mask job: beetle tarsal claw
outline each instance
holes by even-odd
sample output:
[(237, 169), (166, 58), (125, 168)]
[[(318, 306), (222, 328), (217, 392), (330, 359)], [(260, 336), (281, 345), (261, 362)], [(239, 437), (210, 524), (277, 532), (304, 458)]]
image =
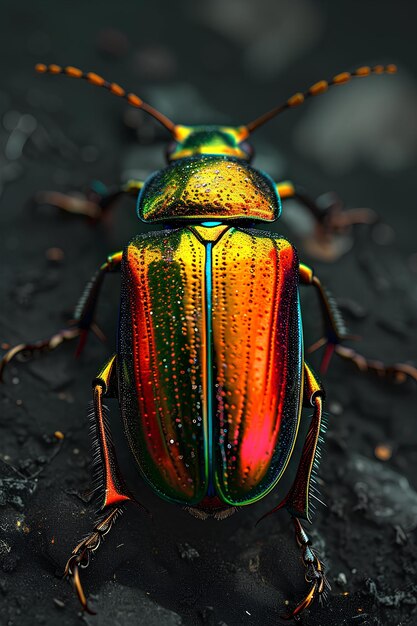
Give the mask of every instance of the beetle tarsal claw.
[(83, 610), (92, 615), (97, 615), (89, 606), (82, 586), (79, 574), (78, 564), (76, 562), (73, 567), (73, 571), (71, 575), (71, 579), (75, 589), (80, 602), (83, 608)]
[(305, 610), (310, 607), (317, 597), (321, 602), (324, 596), (326, 588), (330, 586), (325, 576), (323, 570), (319, 571), (315, 569), (315, 573), (311, 577), (306, 575), (305, 578), (308, 583), (313, 583), (307, 594), (291, 613), (282, 616), (283, 619), (288, 620), (293, 619), (298, 620), (301, 613)]
[(297, 543), (302, 552), (302, 561), (305, 568), (305, 580), (311, 586), (307, 594), (291, 613), (283, 616), (283, 618), (288, 620), (293, 619), (297, 620), (300, 614), (310, 606), (317, 597), (320, 601), (325, 598), (327, 589), (330, 589), (330, 585), (326, 578), (324, 566), (312, 548), (310, 540), (307, 534), (303, 528), (298, 518), (293, 517), (293, 521), (295, 529)]
[(122, 511), (121, 507), (113, 507), (110, 511), (101, 521), (97, 523), (92, 532), (75, 547), (65, 567), (64, 573), (64, 577), (69, 579), (74, 587), (83, 610), (92, 615), (97, 614), (89, 608), (85, 594), (80, 579), (79, 568), (84, 569), (88, 567), (92, 553), (96, 551), (100, 545), (104, 536), (108, 533), (117, 517)]
[(315, 598), (317, 594), (318, 588), (318, 581), (315, 581), (308, 593), (305, 597), (297, 606), (292, 612), (282, 617), (287, 620), (294, 619), (299, 619), (299, 615), (311, 605)]
[(82, 586), (79, 572), (79, 568), (85, 569), (84, 568), (88, 567), (90, 559), (90, 549), (87, 547), (82, 548), (80, 552), (78, 545), (77, 547), (68, 561), (65, 568), (64, 577), (69, 579), (75, 589), (77, 596), (84, 611), (92, 615), (96, 614), (89, 606)]

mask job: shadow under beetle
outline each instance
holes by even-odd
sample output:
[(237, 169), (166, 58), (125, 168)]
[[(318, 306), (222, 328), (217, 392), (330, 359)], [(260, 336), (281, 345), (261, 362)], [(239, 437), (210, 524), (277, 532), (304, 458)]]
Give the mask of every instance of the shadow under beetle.
[(284, 237), (256, 228), (263, 222), (274, 222), (281, 214), (281, 200), (298, 195), (291, 183), (276, 183), (266, 174), (249, 165), (253, 151), (247, 139), (254, 130), (284, 110), (302, 104), (305, 99), (325, 92), (330, 86), (346, 83), (353, 77), (396, 72), (395, 66), (361, 67), (352, 73), (344, 72), (327, 81), (321, 81), (248, 124), (237, 127), (177, 125), (136, 96), (94, 74), (74, 68), (40, 64), (35, 67), (40, 73), (63, 74), (101, 86), (156, 118), (173, 136), (167, 150), (168, 167), (151, 175), (145, 182), (132, 181), (112, 194), (104, 195), (94, 203), (56, 194), (57, 204), (68, 211), (86, 214), (103, 210), (124, 193), (137, 196), (137, 213), (142, 222), (166, 224), (166, 229), (136, 236), (123, 251), (109, 256), (87, 287), (76, 310), (76, 325), (34, 344), (21, 344), (9, 350), (1, 361), (0, 372), (18, 354), (53, 349), (65, 341), (78, 338), (80, 350), (90, 329), (97, 331), (93, 318), (101, 286), (107, 273), (120, 270), (122, 283), (117, 350), (93, 380), (93, 419), (98, 461), (102, 476), (100, 517), (91, 534), (75, 547), (64, 571), (72, 581), (84, 610), (91, 612), (80, 581), (79, 569), (85, 566), (127, 501), (133, 499), (120, 472), (105, 415), (104, 398), (118, 398), (126, 438), (142, 479), (163, 499), (182, 506), (197, 517), (224, 519), (238, 508), (260, 500), (276, 487), (287, 467), (296, 442), (302, 407), (314, 408), (294, 483), (272, 512), (285, 507), (292, 518), (309, 589), (297, 606), (285, 617), (296, 618), (317, 598), (323, 598), (329, 585), (322, 565), (299, 519), (311, 520), (311, 499), (315, 497), (314, 474), (319, 462), (319, 443), (322, 439), (324, 391), (319, 379), (304, 359), (299, 284), (315, 286), (321, 303), (326, 335), (311, 348), (325, 347), (322, 366), (326, 368), (333, 351), (361, 368), (399, 379), (417, 378), (416, 368), (402, 363), (389, 368), (378, 361), (371, 361), (340, 343), (348, 337), (336, 306), (310, 268), (299, 262), (296, 250)]

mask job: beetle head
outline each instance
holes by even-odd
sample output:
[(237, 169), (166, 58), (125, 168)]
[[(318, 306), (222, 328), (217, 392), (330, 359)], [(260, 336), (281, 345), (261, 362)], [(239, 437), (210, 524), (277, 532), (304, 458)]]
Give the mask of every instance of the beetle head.
[(253, 150), (250, 144), (246, 140), (249, 134), (245, 126), (236, 127), (218, 126), (194, 126), (176, 125), (175, 130), (175, 140), (168, 145), (167, 152), (167, 158), (169, 162), (186, 157), (201, 155), (231, 156), (246, 161), (250, 161), (253, 155)]

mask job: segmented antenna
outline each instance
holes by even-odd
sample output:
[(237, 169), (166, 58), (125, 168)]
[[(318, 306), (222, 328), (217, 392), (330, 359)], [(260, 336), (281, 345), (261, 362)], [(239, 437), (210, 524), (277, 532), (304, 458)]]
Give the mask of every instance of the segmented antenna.
[(322, 80), (314, 84), (304, 93), (299, 92), (290, 97), (286, 102), (264, 114), (245, 126), (250, 134), (251, 133), (265, 123), (274, 117), (287, 109), (301, 105), (306, 99), (326, 92), (331, 86), (343, 84), (348, 82), (355, 77), (365, 77), (371, 74), (382, 74), (386, 73), (391, 74), (396, 73), (397, 67), (393, 63), (385, 66), (381, 65), (377, 65), (373, 67), (365, 66), (359, 68), (352, 72), (345, 72), (335, 75), (330, 81)]
[(85, 79), (91, 84), (105, 88), (113, 94), (126, 100), (131, 106), (142, 109), (153, 117), (160, 123), (176, 138), (176, 125), (164, 115), (150, 105), (145, 102), (134, 93), (127, 93), (121, 86), (116, 83), (111, 83), (95, 73), (91, 72), (86, 73), (79, 69), (71, 66), (64, 67), (54, 64), (47, 65), (39, 63), (35, 66), (35, 70), (40, 73), (61, 74), (74, 78)]

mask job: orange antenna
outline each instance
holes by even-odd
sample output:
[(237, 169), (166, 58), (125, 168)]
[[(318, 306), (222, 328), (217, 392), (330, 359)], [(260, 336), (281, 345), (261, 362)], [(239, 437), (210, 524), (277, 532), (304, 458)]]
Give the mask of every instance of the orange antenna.
[(313, 85), (304, 93), (299, 92), (290, 97), (286, 102), (264, 114), (245, 126), (250, 134), (251, 133), (265, 123), (287, 109), (301, 105), (306, 99), (326, 92), (331, 86), (343, 84), (349, 82), (352, 78), (369, 76), (371, 74), (382, 74), (386, 73), (391, 74), (396, 73), (397, 67), (393, 63), (386, 66), (378, 65), (372, 67), (364, 66), (357, 69), (353, 72), (345, 72), (338, 74), (328, 81), (324, 80), (318, 82)]
[(150, 105), (145, 102), (134, 93), (128, 93), (120, 86), (116, 83), (110, 83), (100, 76), (91, 72), (86, 73), (79, 69), (71, 66), (64, 67), (54, 64), (47, 65), (39, 63), (35, 66), (35, 70), (40, 73), (61, 74), (74, 78), (86, 79), (89, 83), (106, 89), (115, 95), (125, 99), (128, 103), (134, 107), (139, 108), (145, 111), (164, 126), (175, 138), (176, 136), (176, 125), (164, 115)]

